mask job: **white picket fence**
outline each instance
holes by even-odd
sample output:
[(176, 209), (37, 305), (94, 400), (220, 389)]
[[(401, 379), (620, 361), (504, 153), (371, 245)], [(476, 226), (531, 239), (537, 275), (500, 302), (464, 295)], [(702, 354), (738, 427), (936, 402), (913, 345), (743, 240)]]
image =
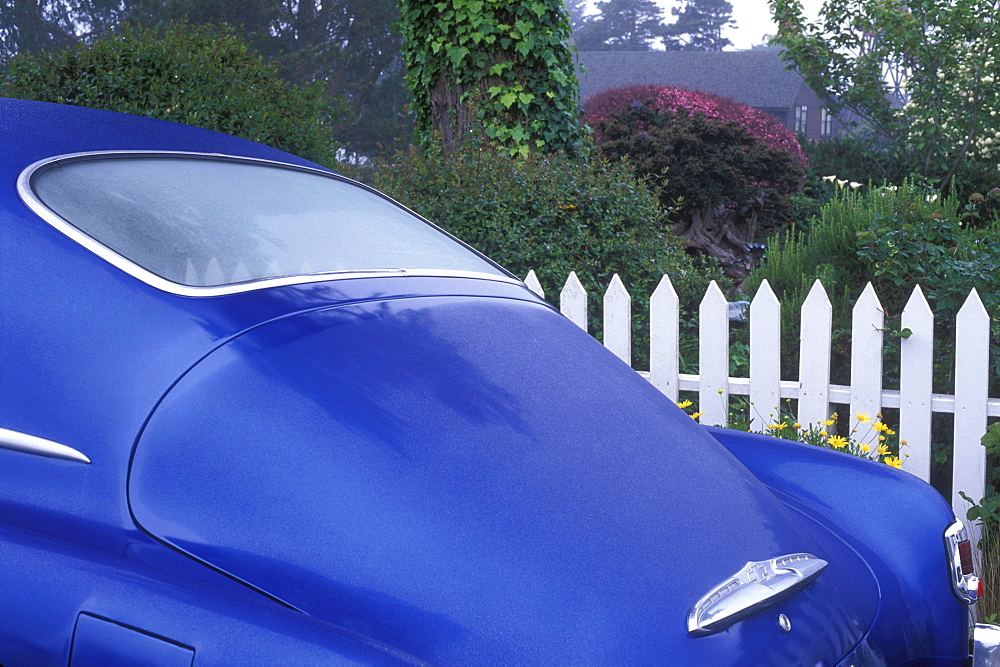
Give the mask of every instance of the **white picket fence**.
[[(781, 381), (780, 303), (765, 280), (749, 306), (750, 378), (729, 377), (729, 303), (715, 282), (710, 285), (699, 306), (699, 375), (684, 374), (679, 371), (679, 299), (668, 276), (664, 276), (650, 299), (650, 370), (640, 373), (675, 402), (680, 390), (698, 391), (702, 424), (725, 426), (729, 417), (729, 395), (748, 395), (752, 406), (752, 430), (760, 430), (777, 417), (782, 399), (797, 399), (797, 420), (804, 425), (818, 425), (832, 413), (831, 404), (849, 404), (851, 416), (862, 413), (874, 416), (885, 408), (899, 409), (899, 438), (907, 442), (904, 469), (929, 482), (931, 459), (931, 413), (954, 414), (953, 489), (952, 505), (957, 516), (964, 519), (968, 505), (958, 492), (962, 491), (976, 500), (984, 496), (986, 457), (980, 442), (989, 417), (1000, 417), (1000, 400), (988, 396), (990, 318), (974, 289), (957, 315), (954, 395), (932, 394), (934, 316), (919, 286), (915, 287), (902, 315), (901, 328), (913, 332), (900, 343), (900, 390), (883, 389), (883, 345), (884, 313), (872, 286), (868, 285), (852, 310), (851, 386), (831, 384), (832, 307), (823, 285), (817, 280), (801, 308), (800, 374), (799, 381)], [(616, 274), (603, 297), (604, 345), (631, 365), (631, 296)], [(560, 311), (586, 331), (588, 294), (573, 271), (560, 292)], [(524, 281), (536, 294), (545, 295), (533, 270)]]

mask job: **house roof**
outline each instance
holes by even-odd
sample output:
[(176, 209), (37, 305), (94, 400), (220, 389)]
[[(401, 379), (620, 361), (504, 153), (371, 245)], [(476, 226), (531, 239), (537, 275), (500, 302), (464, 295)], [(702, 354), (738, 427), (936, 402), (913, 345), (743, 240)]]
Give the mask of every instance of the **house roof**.
[(776, 49), (757, 49), (746, 51), (714, 52), (684, 51), (580, 51), (577, 58), (586, 70), (578, 73), (581, 101), (586, 101), (591, 96), (606, 89), (637, 84), (661, 84), (712, 93), (733, 99), (755, 108), (787, 109), (791, 107), (805, 80), (797, 73), (786, 69)]

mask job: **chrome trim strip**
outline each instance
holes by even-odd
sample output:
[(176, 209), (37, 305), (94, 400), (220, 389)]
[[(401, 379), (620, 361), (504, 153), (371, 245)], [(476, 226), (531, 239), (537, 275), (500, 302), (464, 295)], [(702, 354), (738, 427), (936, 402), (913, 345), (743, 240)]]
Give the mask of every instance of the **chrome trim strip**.
[(816, 579), (828, 565), (827, 561), (806, 553), (796, 553), (758, 562), (749, 562), (738, 572), (711, 590), (694, 605), (689, 612), (687, 621), (689, 634), (696, 636), (703, 636), (717, 633), (750, 616), (787, 598)]
[(0, 428), (0, 448), (43, 456), (90, 464), (91, 460), (85, 455), (79, 451), (67, 446), (50, 440), (16, 431)]
[[(274, 287), (337, 280), (383, 277), (453, 277), (479, 279), (518, 284), (524, 283), (467, 244), (411, 210), (372, 188), (337, 174), (319, 169), (269, 160), (214, 153), (170, 151), (131, 150), (127, 151), (93, 151), (68, 154), (42, 159), (26, 167), (17, 178), (17, 190), (21, 199), (33, 212), (59, 231), (93, 253), (130, 275), (159, 290), (181, 296), (198, 297), (222, 296)], [(172, 282), (147, 270), (99, 242), (53, 212), (35, 196), (30, 184), (35, 172), (45, 167), (103, 156), (128, 157), (182, 157), (211, 159), (272, 166), (306, 172), (351, 183), (363, 188), (394, 203), (506, 273), (502, 275), (463, 271), (424, 269), (390, 269), (345, 271), (286, 276), (210, 287), (196, 287)]]

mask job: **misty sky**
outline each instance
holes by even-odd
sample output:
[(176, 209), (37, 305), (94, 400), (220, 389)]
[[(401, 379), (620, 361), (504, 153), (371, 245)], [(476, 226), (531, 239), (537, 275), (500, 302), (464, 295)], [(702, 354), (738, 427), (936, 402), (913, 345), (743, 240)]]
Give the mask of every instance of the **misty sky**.
[[(735, 49), (746, 49), (763, 41), (763, 36), (773, 34), (776, 30), (771, 18), (767, 0), (730, 0), (733, 7), (733, 17), (737, 24), (737, 28), (724, 31), (723, 35), (733, 42)], [(674, 20), (669, 9), (683, 4), (676, 0), (655, 0), (665, 11), (664, 13), (668, 23)], [(814, 19), (823, 0), (804, 0), (803, 4), (808, 17)], [(589, 3), (593, 7), (593, 0)]]

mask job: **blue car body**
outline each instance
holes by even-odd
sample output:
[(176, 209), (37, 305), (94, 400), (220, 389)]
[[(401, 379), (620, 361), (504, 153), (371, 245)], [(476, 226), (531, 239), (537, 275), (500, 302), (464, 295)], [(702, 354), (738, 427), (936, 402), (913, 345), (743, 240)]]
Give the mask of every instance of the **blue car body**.
[[(32, 169), (59, 169), (52, 160), (183, 154), (186, 159), (285, 164), (321, 179), (316, 166), (270, 147), (194, 128), (102, 111), (0, 99), (0, 379), (0, 592), (0, 664), (200, 664), (415, 663), (446, 664), (961, 664), (969, 658), (970, 610), (954, 591), (944, 533), (955, 517), (937, 492), (909, 474), (819, 448), (698, 425), (613, 355), (503, 270), (328, 272), (214, 289), (154, 285), (63, 230), (33, 196)], [(823, 571), (722, 627), (695, 632), (688, 618), (699, 602), (745, 567), (785, 556), (807, 554)]]

